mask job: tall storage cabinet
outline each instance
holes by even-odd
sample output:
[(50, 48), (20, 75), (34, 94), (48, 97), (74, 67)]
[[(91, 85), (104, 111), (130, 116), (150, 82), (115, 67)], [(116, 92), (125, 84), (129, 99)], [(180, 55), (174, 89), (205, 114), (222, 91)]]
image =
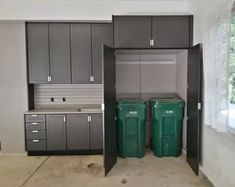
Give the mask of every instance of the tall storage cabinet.
[(48, 24), (46, 23), (28, 23), (27, 26), (27, 39), (28, 59), (28, 67), (29, 75), (28, 73), (29, 82), (37, 84), (38, 83), (48, 83), (48, 76), (50, 75), (49, 68), (49, 41)]

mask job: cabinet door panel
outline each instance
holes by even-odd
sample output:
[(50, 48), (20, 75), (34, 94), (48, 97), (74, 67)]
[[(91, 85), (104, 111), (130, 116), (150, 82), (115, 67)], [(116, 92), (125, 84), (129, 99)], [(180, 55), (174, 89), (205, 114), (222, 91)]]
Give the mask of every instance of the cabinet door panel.
[(66, 117), (63, 115), (48, 115), (46, 116), (47, 136), (47, 150), (54, 150), (52, 151), (59, 150), (66, 150), (66, 123), (64, 119)]
[(114, 47), (117, 48), (150, 48), (151, 30), (151, 17), (149, 16), (116, 16), (118, 17), (114, 17)]
[(48, 24), (28, 23), (27, 26), (27, 35), (28, 55), (28, 71), (29, 83), (48, 83), (49, 69), (49, 51), (48, 30)]
[(67, 115), (67, 146), (68, 150), (76, 150), (89, 149), (90, 140), (89, 130), (88, 115)]
[(190, 16), (156, 16), (152, 18), (152, 37), (154, 40), (154, 48), (189, 48), (190, 46), (190, 31)]
[(103, 125), (102, 114), (94, 114), (92, 115), (91, 116), (91, 126), (90, 130), (91, 138), (91, 149), (103, 149)]
[(70, 29), (69, 24), (63, 24), (57, 23), (59, 24), (49, 24), (50, 52), (50, 73), (52, 77), (52, 83), (70, 83), (71, 81), (70, 74)]
[(72, 83), (82, 83), (87, 84), (85, 83), (90, 83), (91, 69), (91, 25), (89, 24), (71, 24), (71, 52), (72, 72)]
[(112, 24), (92, 24), (92, 67), (94, 79), (94, 83), (99, 84), (103, 83), (102, 82), (102, 50), (103, 44), (105, 44), (111, 47), (113, 46), (113, 31)]

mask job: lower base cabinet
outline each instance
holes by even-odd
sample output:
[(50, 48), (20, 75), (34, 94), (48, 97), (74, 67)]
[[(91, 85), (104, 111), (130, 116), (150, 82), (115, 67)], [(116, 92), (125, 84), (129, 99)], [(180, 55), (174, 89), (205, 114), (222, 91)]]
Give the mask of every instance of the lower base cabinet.
[(89, 126), (88, 115), (67, 115), (67, 149), (70, 150), (74, 150), (81, 149), (81, 150), (90, 148), (90, 139)]
[(29, 152), (40, 152), (47, 153), (55, 151), (55, 152), (59, 152), (84, 151), (89, 154), (89, 151), (93, 152), (96, 150), (103, 150), (103, 129), (102, 114), (76, 114), (54, 115), (53, 114), (47, 115), (37, 115), (25, 115), (25, 122), (26, 150)]
[(47, 143), (47, 150), (50, 151), (66, 150), (66, 116), (64, 115), (46, 115), (46, 119)]

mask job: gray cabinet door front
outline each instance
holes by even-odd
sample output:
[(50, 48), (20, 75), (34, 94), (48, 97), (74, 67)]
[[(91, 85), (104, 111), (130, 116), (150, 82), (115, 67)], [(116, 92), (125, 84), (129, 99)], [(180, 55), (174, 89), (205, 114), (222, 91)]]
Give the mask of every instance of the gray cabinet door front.
[(91, 149), (103, 149), (103, 125), (102, 114), (92, 114), (91, 117), (90, 133), (91, 135)]
[(27, 33), (28, 53), (28, 67), (29, 83), (48, 83), (49, 69), (49, 51), (48, 30), (48, 24), (44, 23), (41, 24), (37, 23), (28, 23), (27, 26)]
[(89, 130), (88, 115), (67, 115), (67, 149), (70, 150), (76, 150), (89, 149), (90, 147), (90, 139)]
[(151, 17), (149, 16), (115, 16), (114, 19), (114, 47), (117, 48), (150, 48), (151, 30)]
[(106, 24), (102, 24), (96, 23), (98, 24), (92, 24), (92, 73), (94, 77), (94, 83), (99, 84), (103, 83), (102, 82), (102, 50), (103, 44), (105, 44), (111, 47), (113, 46), (113, 25), (108, 23)]
[(70, 69), (70, 28), (69, 24), (65, 24), (58, 23), (54, 24), (49, 24), (50, 52), (50, 72), (52, 79), (52, 83), (70, 83), (71, 81), (70, 74), (71, 76)]
[(190, 31), (190, 16), (154, 16), (152, 19), (152, 37), (154, 40), (154, 48), (189, 48), (190, 46)]
[(63, 115), (46, 115), (47, 137), (47, 150), (54, 150), (52, 151), (61, 150), (66, 150), (66, 127), (65, 116)]
[(85, 84), (90, 83), (91, 69), (91, 24), (71, 24), (71, 52), (72, 72), (72, 83), (81, 83)]

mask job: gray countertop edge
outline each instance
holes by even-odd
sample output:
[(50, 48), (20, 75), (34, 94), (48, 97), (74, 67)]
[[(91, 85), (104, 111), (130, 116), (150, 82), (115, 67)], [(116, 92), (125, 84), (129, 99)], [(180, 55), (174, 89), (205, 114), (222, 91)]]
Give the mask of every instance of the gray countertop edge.
[(61, 111), (51, 109), (51, 110), (46, 109), (48, 110), (39, 109), (41, 110), (31, 110), (24, 112), (25, 115), (42, 114), (97, 114), (95, 113), (99, 114), (101, 113), (102, 115), (103, 111), (103, 110), (100, 109), (87, 111), (79, 111), (73, 110), (75, 111), (71, 110), (72, 111), (66, 110), (59, 110)]

